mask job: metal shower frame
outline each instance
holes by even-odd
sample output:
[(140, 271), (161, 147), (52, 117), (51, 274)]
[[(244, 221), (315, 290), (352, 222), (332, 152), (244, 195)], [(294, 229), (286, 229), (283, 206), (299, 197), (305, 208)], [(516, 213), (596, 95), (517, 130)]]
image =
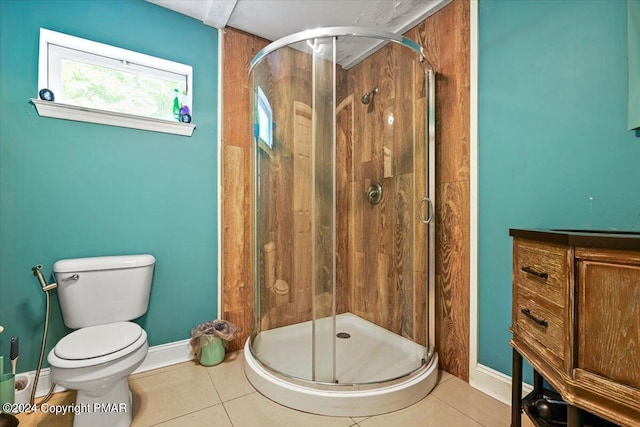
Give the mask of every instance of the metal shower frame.
[[(266, 57), (271, 53), (279, 49), (298, 42), (315, 39), (333, 37), (334, 41), (339, 37), (350, 36), (371, 38), (401, 44), (417, 53), (424, 69), (425, 83), (428, 89), (428, 111), (425, 118), (425, 126), (428, 134), (425, 164), (428, 168), (428, 178), (427, 195), (418, 203), (419, 217), (420, 221), (428, 226), (427, 235), (428, 254), (427, 297), (428, 308), (427, 353), (426, 363), (432, 359), (435, 353), (435, 339), (436, 335), (435, 322), (435, 223), (434, 219), (435, 191), (435, 107), (436, 101), (435, 86), (436, 74), (434, 69), (427, 59), (421, 46), (414, 41), (398, 34), (371, 28), (344, 26), (313, 29), (291, 34), (271, 43), (257, 53), (250, 63), (249, 74)], [(375, 388), (380, 382), (360, 384), (334, 383), (327, 383), (296, 378), (264, 366), (268, 371), (277, 376), (302, 385), (313, 383), (315, 388), (330, 390), (343, 386), (356, 386), (360, 389)], [(254, 205), (252, 221), (254, 230), (257, 223), (258, 184), (254, 182)], [(416, 372), (412, 371), (401, 377), (383, 382), (391, 385)], [(254, 264), (254, 285), (257, 289), (259, 281), (259, 274)], [(257, 233), (254, 233), (254, 258), (258, 253)], [(253, 169), (257, 170), (257, 156), (253, 156)], [(254, 316), (258, 316), (255, 324), (259, 324), (259, 316), (254, 306)], [(423, 204), (426, 204), (426, 218), (422, 213)], [(251, 333), (251, 341), (255, 338), (256, 330)], [(254, 304), (260, 299), (254, 297)], [(254, 181), (258, 175), (254, 173)]]

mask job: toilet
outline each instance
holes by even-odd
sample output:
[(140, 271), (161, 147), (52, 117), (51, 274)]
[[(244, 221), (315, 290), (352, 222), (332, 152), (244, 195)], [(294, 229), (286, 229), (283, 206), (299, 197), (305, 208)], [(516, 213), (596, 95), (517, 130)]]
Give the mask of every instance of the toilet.
[(132, 419), (132, 402), (127, 377), (143, 363), (148, 351), (147, 334), (139, 325), (130, 321), (143, 315), (147, 310), (155, 262), (155, 257), (148, 255), (111, 256), (60, 260), (54, 264), (53, 271), (58, 285), (57, 292), (65, 326), (76, 330), (61, 339), (49, 353), (47, 359), (50, 365), (52, 381), (65, 388), (77, 390), (77, 398), (74, 407), (74, 427), (129, 427)]

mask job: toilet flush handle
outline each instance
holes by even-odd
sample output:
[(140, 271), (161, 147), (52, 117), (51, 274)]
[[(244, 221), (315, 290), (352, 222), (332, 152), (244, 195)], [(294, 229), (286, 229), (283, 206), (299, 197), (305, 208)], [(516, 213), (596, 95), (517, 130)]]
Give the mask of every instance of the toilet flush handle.
[(77, 274), (73, 274), (73, 275), (68, 277), (61, 280), (61, 282), (75, 281), (79, 280), (79, 275)]

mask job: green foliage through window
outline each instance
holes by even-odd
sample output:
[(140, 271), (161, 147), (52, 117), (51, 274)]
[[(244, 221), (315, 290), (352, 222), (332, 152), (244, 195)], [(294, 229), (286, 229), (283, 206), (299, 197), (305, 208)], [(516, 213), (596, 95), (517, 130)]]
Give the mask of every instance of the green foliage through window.
[[(186, 91), (184, 82), (180, 82), (165, 80), (155, 77), (67, 59), (62, 59), (62, 93), (56, 95), (57, 101), (69, 104), (104, 110), (167, 120), (175, 120), (172, 110), (175, 94), (174, 90), (178, 89), (181, 98)], [(179, 103), (185, 102), (179, 98)]]

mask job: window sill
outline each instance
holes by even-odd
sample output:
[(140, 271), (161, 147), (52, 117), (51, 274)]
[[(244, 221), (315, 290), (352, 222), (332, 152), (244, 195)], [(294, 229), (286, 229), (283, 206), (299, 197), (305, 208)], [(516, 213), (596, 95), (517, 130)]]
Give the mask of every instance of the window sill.
[(31, 99), (37, 110), (39, 116), (86, 122), (144, 130), (187, 136), (191, 136), (196, 126), (195, 124), (189, 123), (184, 123), (113, 112), (65, 104), (49, 101), (44, 101), (36, 99)]

